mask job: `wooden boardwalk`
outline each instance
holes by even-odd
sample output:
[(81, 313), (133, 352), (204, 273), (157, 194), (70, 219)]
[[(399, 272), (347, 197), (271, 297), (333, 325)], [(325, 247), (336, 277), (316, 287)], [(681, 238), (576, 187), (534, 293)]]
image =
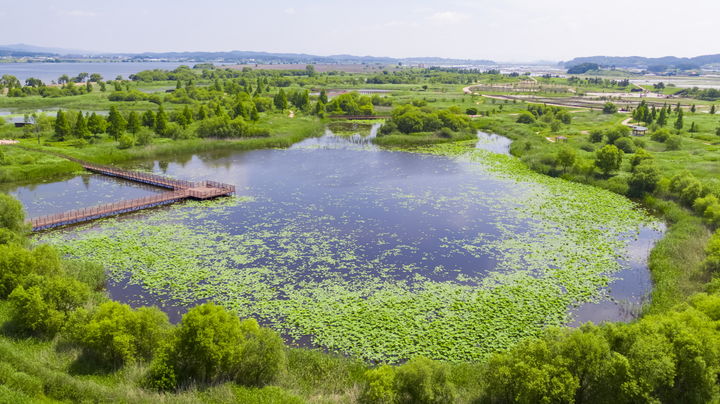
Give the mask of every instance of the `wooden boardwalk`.
[(96, 206), (33, 218), (30, 221), (33, 232), (97, 219), (101, 218), (177, 202), (190, 198), (202, 200), (234, 194), (236, 186), (212, 181), (193, 182), (175, 179), (153, 174), (121, 169), (109, 166), (94, 164), (63, 155), (62, 157), (81, 164), (87, 170), (104, 175), (165, 188), (171, 190), (156, 195), (104, 204)]

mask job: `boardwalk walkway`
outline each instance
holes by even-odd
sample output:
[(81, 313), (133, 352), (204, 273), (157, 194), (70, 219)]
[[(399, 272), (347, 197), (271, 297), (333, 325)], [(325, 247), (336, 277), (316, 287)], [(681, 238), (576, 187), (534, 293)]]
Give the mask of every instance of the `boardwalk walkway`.
[(61, 213), (37, 217), (30, 220), (33, 232), (92, 220), (167, 204), (173, 203), (192, 198), (201, 200), (234, 194), (236, 186), (212, 181), (193, 182), (175, 179), (153, 174), (121, 169), (109, 166), (94, 164), (63, 155), (57, 155), (82, 165), (87, 170), (100, 174), (169, 189), (170, 191), (151, 196), (105, 204)]

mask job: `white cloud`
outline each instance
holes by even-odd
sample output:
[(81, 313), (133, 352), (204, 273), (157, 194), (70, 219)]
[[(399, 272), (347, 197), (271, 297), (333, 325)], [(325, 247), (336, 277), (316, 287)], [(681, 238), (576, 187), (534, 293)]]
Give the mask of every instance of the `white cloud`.
[(86, 10), (68, 10), (66, 11), (61, 11), (60, 14), (65, 16), (78, 17), (97, 17), (98, 13), (92, 11)]
[(287, 8), (283, 10), (285, 14), (293, 15), (297, 12), (296, 11), (295, 9), (291, 7), (292, 8)]
[(437, 12), (426, 18), (430, 21), (439, 24), (453, 24), (463, 22), (470, 19), (470, 15), (453, 11), (445, 11), (441, 12)]

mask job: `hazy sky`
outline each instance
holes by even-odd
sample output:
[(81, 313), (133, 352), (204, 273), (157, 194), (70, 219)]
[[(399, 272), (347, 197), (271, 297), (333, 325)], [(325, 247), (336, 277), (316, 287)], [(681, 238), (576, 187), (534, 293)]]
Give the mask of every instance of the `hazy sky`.
[(117, 52), (250, 50), (276, 52), (310, 53), (319, 55), (344, 54), (402, 57), (433, 56), (511, 61), (560, 60), (589, 55), (693, 56), (720, 52), (720, 0), (610, 0), (598, 1), (576, 0), (357, 0), (255, 1), (233, 0), (45, 0), (3, 0), (0, 10), (0, 44), (23, 43), (44, 46)]

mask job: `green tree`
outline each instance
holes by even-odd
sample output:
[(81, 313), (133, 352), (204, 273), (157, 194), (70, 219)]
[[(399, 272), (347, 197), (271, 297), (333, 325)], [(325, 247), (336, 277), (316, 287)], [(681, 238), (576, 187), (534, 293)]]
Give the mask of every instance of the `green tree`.
[(697, 112), (696, 111), (696, 105), (694, 104), (692, 104), (690, 108), (690, 112), (693, 113)]
[(563, 147), (558, 151), (557, 156), (557, 161), (560, 166), (563, 167), (563, 171), (567, 171), (568, 168), (573, 166), (576, 160), (577, 156), (575, 150), (569, 147)]
[(123, 133), (126, 127), (127, 123), (122, 115), (115, 106), (111, 106), (109, 111), (107, 132), (117, 141)]
[(179, 120), (178, 121), (181, 125), (184, 129), (185, 128), (193, 122), (194, 118), (193, 114), (189, 107), (189, 106), (186, 105), (180, 114)]
[(104, 117), (100, 116), (93, 112), (88, 119), (87, 124), (89, 131), (93, 134), (97, 135), (105, 132), (107, 126), (107, 122)]
[(308, 90), (301, 89), (297, 90), (291, 92), (288, 98), (291, 103), (299, 110), (303, 111), (307, 109), (309, 105), (309, 94)]
[(605, 114), (613, 114), (617, 112), (618, 110), (617, 106), (614, 103), (610, 102), (606, 102), (603, 107), (602, 112)]
[(614, 145), (606, 145), (597, 151), (596, 150), (595, 165), (607, 176), (611, 172), (619, 169), (623, 158), (623, 152)]
[(159, 108), (157, 113), (155, 117), (155, 125), (154, 129), (157, 134), (161, 136), (164, 136), (168, 128), (169, 121), (167, 115), (164, 110), (161, 104)]
[(148, 110), (143, 113), (142, 118), (142, 125), (148, 128), (154, 128), (155, 126), (155, 115), (152, 110)]
[(638, 148), (633, 156), (630, 158), (631, 170), (632, 171), (641, 163), (648, 160), (652, 160), (653, 157), (644, 149), (640, 148)]
[(313, 77), (316, 75), (316, 71), (315, 66), (310, 64), (311, 65), (306, 65), (306, 73), (309, 77)]
[(328, 98), (327, 93), (325, 89), (321, 89), (318, 99), (320, 102), (321, 100), (323, 104), (327, 104), (328, 102)]
[(70, 124), (64, 111), (58, 110), (55, 121), (54, 130), (55, 128), (55, 138), (60, 141), (64, 140), (71, 135), (72, 130)]
[(135, 134), (137, 134), (141, 127), (141, 124), (140, 119), (138, 115), (135, 111), (131, 111), (128, 115), (127, 122), (127, 129), (130, 133)]
[(713, 105), (711, 105), (709, 112), (711, 114), (715, 114), (716, 112), (716, 107), (714, 103)]
[(86, 120), (82, 112), (80, 111), (75, 122), (75, 125), (73, 129), (73, 136), (74, 136), (80, 139), (85, 139), (89, 138), (92, 134), (87, 125)]
[(283, 89), (280, 89), (278, 93), (274, 96), (274, 104), (276, 108), (277, 109), (282, 111), (286, 109), (287, 109), (287, 97)]
[(656, 122), (657, 122), (658, 125), (662, 127), (666, 125), (667, 123), (667, 113), (665, 108), (661, 108)]
[(678, 109), (677, 114), (677, 118), (673, 127), (679, 131), (683, 128), (684, 124), (683, 123), (683, 111), (682, 109)]
[(629, 191), (633, 195), (640, 196), (646, 193), (650, 193), (654, 192), (661, 177), (659, 170), (651, 160), (644, 160), (635, 167), (632, 175), (628, 180)]

